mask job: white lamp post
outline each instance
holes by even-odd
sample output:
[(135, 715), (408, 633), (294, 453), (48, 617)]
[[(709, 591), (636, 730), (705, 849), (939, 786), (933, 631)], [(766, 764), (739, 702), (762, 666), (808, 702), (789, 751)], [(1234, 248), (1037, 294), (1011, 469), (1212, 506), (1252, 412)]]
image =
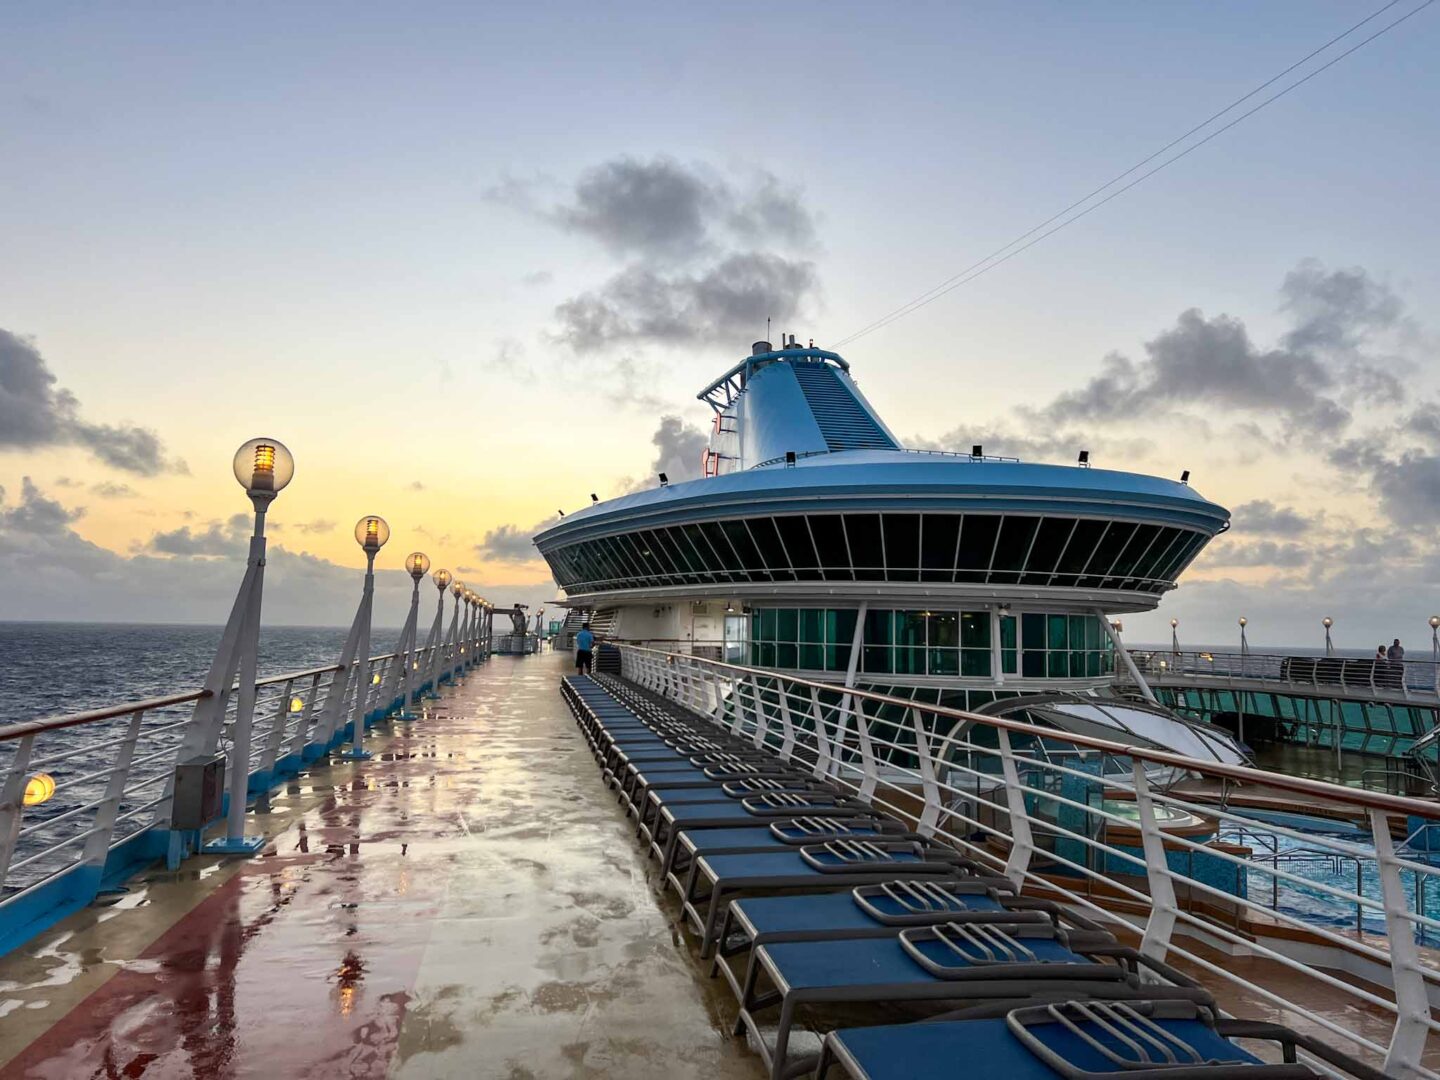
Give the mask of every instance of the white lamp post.
[(398, 677), (387, 694), (387, 701), (393, 701), (398, 693), (401, 704), (400, 711), (394, 716), (397, 721), (413, 721), (419, 717), (409, 709), (412, 703), (418, 668), (416, 656), (416, 642), (418, 626), (419, 585), (429, 569), (430, 561), (427, 555), (417, 551), (408, 555), (405, 561), (405, 568), (412, 578), (412, 595), (409, 610), (396, 651), (394, 671)]
[(459, 667), (461, 659), (461, 644), (459, 632), (460, 599), (463, 593), (465, 586), (457, 580), (452, 583), (450, 591), (454, 601), (450, 626), (446, 641), (447, 645), (448, 662), (447, 671), (452, 681)]
[(1172, 654), (1178, 656), (1180, 649), (1178, 641), (1178, 618), (1172, 618), (1170, 621), (1172, 632)]
[(354, 647), (351, 664), (347, 669), (347, 679), (353, 681), (355, 695), (352, 714), (352, 747), (336, 756), (350, 760), (364, 760), (372, 756), (362, 748), (370, 694), (369, 659), (373, 603), (375, 557), (390, 537), (390, 529), (384, 519), (374, 515), (368, 515), (358, 520), (354, 531), (355, 539), (365, 553), (367, 562), (361, 601), (351, 630)]
[(1248, 624), (1248, 619), (1242, 615), (1238, 620), (1238, 624), (1240, 629), (1240, 649), (1242, 660), (1242, 673), (1244, 666), (1243, 659), (1248, 656), (1248, 642), (1246, 634), (1246, 628)]
[(1429, 618), (1428, 623), (1432, 631), (1432, 663), (1435, 685), (1438, 693), (1440, 690), (1440, 616), (1433, 615)]
[(1329, 657), (1334, 655), (1334, 650), (1331, 635), (1331, 630), (1334, 621), (1331, 617), (1327, 616), (1322, 619), (1322, 624), (1325, 630), (1325, 655)]
[(452, 574), (446, 569), (438, 569), (432, 575), (432, 579), (436, 586), (438, 592), (436, 612), (427, 642), (429, 653), (427, 668), (428, 673), (427, 680), (429, 688), (425, 696), (429, 701), (438, 699), (439, 679), (441, 668), (443, 610), (445, 593), (452, 580)]
[(179, 752), (179, 762), (216, 753), (233, 683), (239, 681), (228, 768), (229, 803), (225, 837), (204, 845), (206, 853), (251, 854), (263, 846), (264, 838), (244, 835), (248, 787), (250, 750), (257, 675), (257, 654), (265, 560), (264, 519), (270, 503), (293, 477), (294, 460), (282, 443), (270, 438), (256, 438), (243, 443), (233, 459), (234, 475), (251, 500), (256, 519), (249, 547), (246, 571), (203, 687), (208, 693), (197, 704)]

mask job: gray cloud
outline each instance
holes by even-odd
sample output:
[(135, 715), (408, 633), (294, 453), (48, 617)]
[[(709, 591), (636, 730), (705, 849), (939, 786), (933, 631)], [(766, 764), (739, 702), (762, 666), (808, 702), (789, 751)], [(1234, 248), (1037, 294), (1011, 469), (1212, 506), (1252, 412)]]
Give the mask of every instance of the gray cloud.
[(324, 519), (315, 519), (308, 522), (292, 523), (292, 527), (297, 531), (303, 534), (314, 534), (331, 532), (338, 526), (334, 520)]
[(187, 557), (221, 557), (236, 558), (246, 555), (247, 544), (244, 538), (217, 522), (212, 522), (203, 530), (183, 525), (173, 530), (158, 532), (150, 538), (145, 549), (156, 554)]
[(1269, 500), (1253, 500), (1235, 507), (1232, 512), (1232, 523), (1238, 535), (1260, 534), (1283, 537), (1296, 537), (1305, 535), (1315, 528), (1319, 519), (1301, 513), (1289, 507), (1279, 507)]
[(55, 479), (54, 486), (62, 488), (79, 488), (85, 486), (82, 482), (66, 476), (60, 476)]
[(130, 499), (138, 497), (138, 493), (128, 485), (105, 481), (91, 485), (90, 492), (99, 497), (109, 499)]
[(162, 442), (154, 432), (136, 426), (99, 424), (87, 421), (80, 416), (78, 399), (69, 390), (61, 388), (33, 341), (0, 328), (0, 449), (28, 449), (71, 445), (81, 447), (109, 466), (141, 475), (188, 471), (183, 462), (166, 459)]
[(1400, 299), (1360, 269), (1328, 270), (1316, 260), (1306, 260), (1288, 274), (1281, 287), (1281, 309), (1294, 323), (1271, 349), (1255, 344), (1242, 320), (1223, 314), (1211, 317), (1194, 308), (1181, 313), (1175, 325), (1144, 344), (1145, 357), (1138, 361), (1114, 352), (1104, 359), (1100, 373), (1078, 390), (1067, 392), (1030, 414), (1039, 424), (1090, 421), (1119, 422), (1163, 408), (1180, 412), (1195, 406), (1217, 406), (1280, 418), (1280, 438), (1334, 438), (1352, 423), (1351, 404), (1396, 405), (1404, 400), (1404, 386), (1395, 373), (1395, 358), (1363, 352), (1379, 338), (1400, 332), (1406, 326)]
[(732, 343), (759, 337), (769, 317), (782, 324), (795, 319), (818, 283), (813, 263), (762, 252), (743, 252), (730, 255), (698, 272), (682, 271), (669, 272), (638, 264), (623, 270), (596, 289), (558, 304), (556, 339), (582, 354), (618, 345), (710, 343)]
[(708, 445), (709, 439), (706, 432), (685, 422), (679, 416), (669, 415), (662, 418), (656, 431), (652, 436), (652, 442), (656, 449), (656, 456), (652, 464), (652, 473), (665, 472), (672, 483), (700, 478), (702, 474), (702, 454)]
[(533, 287), (537, 287), (549, 284), (554, 280), (554, 275), (551, 271), (545, 270), (541, 270), (524, 274), (520, 279), (523, 285)]
[(501, 562), (528, 562), (538, 560), (540, 556), (533, 543), (533, 536), (559, 521), (558, 516), (552, 516), (537, 523), (526, 530), (512, 524), (505, 524), (487, 531), (479, 544), (474, 545), (474, 550), (482, 559)]
[(21, 502), (13, 507), (3, 506), (5, 491), (0, 487), (0, 540), (6, 533), (38, 537), (46, 537), (65, 532), (70, 524), (83, 516), (84, 508), (68, 509), (58, 502), (43, 495), (28, 475), (22, 478)]
[(1264, 540), (1247, 543), (1222, 543), (1212, 550), (1206, 552), (1206, 563), (1213, 566), (1232, 567), (1265, 567), (1294, 568), (1306, 565), (1311, 561), (1311, 553), (1308, 548), (1292, 541), (1280, 542)]
[(426, 489), (426, 485), (422, 482), (418, 480), (415, 480), (406, 485), (408, 490), (420, 492)]
[(814, 221), (795, 190), (764, 170), (735, 183), (702, 165), (687, 165), (663, 156), (644, 161), (626, 157), (600, 164), (584, 173), (576, 183), (571, 200), (552, 209), (547, 216), (570, 231), (588, 236), (616, 255), (687, 260), (705, 256), (730, 244), (808, 246), (814, 239)]

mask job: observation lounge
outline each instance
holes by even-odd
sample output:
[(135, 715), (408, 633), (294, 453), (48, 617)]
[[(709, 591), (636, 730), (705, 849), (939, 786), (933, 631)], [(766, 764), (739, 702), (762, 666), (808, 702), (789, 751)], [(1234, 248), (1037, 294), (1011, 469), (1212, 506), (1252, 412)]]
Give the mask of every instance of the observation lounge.
[(840, 354), (795, 343), (793, 336), (777, 350), (766, 341), (698, 394), (714, 411), (700, 479), (670, 483), (586, 507), (538, 535), (535, 542), (572, 606), (591, 613), (622, 641), (662, 643), (669, 648), (970, 709), (1016, 695), (1055, 690), (1093, 692), (1115, 683), (1117, 665), (1127, 664), (1115, 617), (1155, 607), (1212, 537), (1228, 528), (1229, 514), (1181, 481), (1090, 467), (1085, 453), (1074, 467), (1030, 463), (985, 454), (980, 444), (963, 453), (905, 448), (868, 402)]

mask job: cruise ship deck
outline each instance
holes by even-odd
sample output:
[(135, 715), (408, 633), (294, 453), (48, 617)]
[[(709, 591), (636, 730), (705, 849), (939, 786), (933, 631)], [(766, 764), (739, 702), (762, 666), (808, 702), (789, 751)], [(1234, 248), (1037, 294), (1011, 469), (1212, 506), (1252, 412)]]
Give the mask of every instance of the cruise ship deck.
[(421, 722), (381, 726), (369, 739), (373, 760), (315, 767), (275, 793), (268, 812), (250, 815), (269, 843), (259, 859), (199, 857), (174, 874), (159, 868), (131, 881), (129, 891), (76, 914), (0, 964), (0, 1077), (416, 1077), (761, 1076), (759, 1060), (728, 1035), (728, 990), (705, 975), (669, 904), (660, 902), (647, 864), (557, 690), (564, 656), (496, 657), (449, 690)]

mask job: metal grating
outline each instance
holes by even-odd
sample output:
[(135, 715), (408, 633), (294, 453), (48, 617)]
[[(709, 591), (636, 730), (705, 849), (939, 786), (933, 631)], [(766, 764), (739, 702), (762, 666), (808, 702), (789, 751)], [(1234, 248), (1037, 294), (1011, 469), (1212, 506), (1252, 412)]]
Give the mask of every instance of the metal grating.
[(791, 365), (797, 381), (830, 451), (861, 449), (898, 449), (897, 444), (892, 440), (839, 377), (835, 369), (826, 363), (796, 362)]

